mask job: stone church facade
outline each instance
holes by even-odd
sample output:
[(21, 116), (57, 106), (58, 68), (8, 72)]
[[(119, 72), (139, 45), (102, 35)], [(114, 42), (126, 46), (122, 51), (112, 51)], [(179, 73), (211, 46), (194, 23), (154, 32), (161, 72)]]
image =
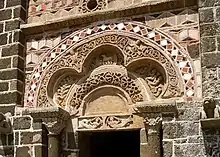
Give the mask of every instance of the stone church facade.
[(214, 0), (58, 0), (0, 0), (0, 7), (0, 157), (120, 157), (124, 156), (131, 157), (220, 157), (220, 138), (219, 134), (220, 122), (220, 109), (219, 105), (220, 89), (220, 54), (220, 0)]

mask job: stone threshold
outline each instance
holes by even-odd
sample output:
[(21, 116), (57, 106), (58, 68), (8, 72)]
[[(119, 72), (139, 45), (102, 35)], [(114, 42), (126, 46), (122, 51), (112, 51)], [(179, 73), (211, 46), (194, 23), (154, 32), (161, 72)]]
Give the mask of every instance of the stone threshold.
[(197, 6), (197, 0), (152, 0), (147, 2), (131, 6), (125, 8), (113, 9), (104, 10), (91, 13), (80, 14), (76, 15), (71, 15), (67, 17), (56, 19), (46, 21), (42, 23), (38, 23), (22, 24), (21, 27), (22, 31), (27, 35), (32, 35), (41, 33), (49, 31), (53, 31), (64, 28), (73, 27), (78, 27), (82, 25), (89, 24), (94, 22), (107, 20), (132, 16), (163, 11), (177, 9), (194, 6)]

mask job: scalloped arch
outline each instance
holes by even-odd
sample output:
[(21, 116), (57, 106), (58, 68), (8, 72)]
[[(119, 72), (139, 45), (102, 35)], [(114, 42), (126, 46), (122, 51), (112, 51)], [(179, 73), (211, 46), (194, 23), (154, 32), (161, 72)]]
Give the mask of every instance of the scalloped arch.
[(195, 84), (193, 67), (191, 59), (188, 54), (186, 50), (183, 48), (174, 40), (160, 31), (149, 27), (144, 24), (137, 22), (132, 22), (128, 21), (130, 22), (125, 22), (105, 23), (98, 25), (92, 25), (75, 32), (74, 32), (61, 41), (60, 43), (53, 48), (47, 52), (43, 58), (35, 68), (31, 77), (30, 82), (27, 86), (25, 100), (25, 106), (30, 107), (35, 106), (34, 101), (37, 96), (37, 91), (46, 72), (51, 66), (54, 62), (56, 60), (67, 53), (72, 47), (76, 46), (82, 42), (86, 39), (91, 38), (98, 35), (111, 32), (122, 33), (129, 33), (140, 38), (161, 48), (161, 51), (169, 57), (170, 62), (175, 65), (181, 75), (184, 85), (184, 89), (185, 97), (192, 99), (195, 93), (195, 90), (193, 84)]

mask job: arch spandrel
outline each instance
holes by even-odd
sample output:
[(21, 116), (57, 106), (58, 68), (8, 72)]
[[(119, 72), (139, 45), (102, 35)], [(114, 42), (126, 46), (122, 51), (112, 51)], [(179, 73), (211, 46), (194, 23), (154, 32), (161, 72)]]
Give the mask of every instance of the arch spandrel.
[[(26, 106), (33, 106), (44, 107), (52, 105), (47, 99), (47, 86), (51, 76), (54, 73), (58, 70), (64, 68), (72, 68), (81, 76), (83, 76), (83, 67), (87, 62), (85, 63), (87, 57), (93, 52), (95, 48), (105, 45), (114, 45), (122, 52), (123, 62), (119, 63), (129, 71), (128, 67), (136, 61), (137, 62), (142, 59), (147, 60), (152, 60), (157, 61), (164, 70), (163, 75), (168, 93), (164, 98), (177, 97), (190, 97), (187, 94), (188, 91), (194, 92), (194, 89), (187, 87), (187, 82), (193, 81), (193, 71), (190, 59), (187, 55), (187, 53), (176, 44), (173, 40), (157, 31), (151, 29), (143, 25), (131, 22), (126, 22), (115, 24), (113, 29), (112, 24), (106, 24), (106, 27), (102, 26), (94, 26), (91, 28), (87, 28), (72, 34), (66, 38), (46, 55), (39, 66), (35, 69), (29, 88)], [(176, 87), (180, 87), (180, 89), (176, 91), (179, 94), (172, 94)], [(147, 84), (145, 89), (151, 90), (148, 84)], [(112, 56), (105, 56), (107, 61)], [(140, 88), (143, 83), (137, 83)], [(140, 79), (136, 79), (136, 82), (141, 82)], [(95, 46), (93, 40), (97, 40)], [(132, 26), (131, 31), (127, 28)], [(155, 51), (150, 56), (151, 51)], [(70, 95), (67, 91), (65, 95)], [(116, 67), (118, 63), (114, 63)], [(37, 95), (33, 91), (37, 91)], [(74, 88), (72, 85), (70, 89)], [(169, 88), (172, 91), (168, 91)], [(42, 98), (41, 95), (45, 95)]]

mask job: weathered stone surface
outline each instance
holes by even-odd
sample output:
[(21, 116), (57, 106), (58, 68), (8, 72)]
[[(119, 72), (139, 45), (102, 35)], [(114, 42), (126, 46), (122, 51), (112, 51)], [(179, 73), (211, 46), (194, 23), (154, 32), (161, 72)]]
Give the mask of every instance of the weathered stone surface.
[(19, 29), (20, 25), (20, 21), (18, 20), (14, 20), (10, 21), (7, 21), (5, 25), (5, 31), (9, 31), (17, 29)]
[(201, 118), (199, 117), (200, 113), (200, 109), (198, 108), (181, 108), (183, 109), (178, 109), (178, 113), (179, 113), (176, 119), (176, 120), (181, 121), (197, 120), (198, 120)]
[(7, 43), (8, 34), (6, 33), (2, 34), (0, 36), (0, 47), (2, 45), (6, 45)]
[(209, 23), (214, 21), (214, 17), (213, 19), (214, 15), (213, 10), (212, 8), (207, 8), (209, 9), (200, 9), (200, 22), (203, 23)]
[(216, 41), (215, 37), (204, 37), (206, 38), (201, 38), (201, 49), (202, 53), (211, 52), (215, 51), (216, 49)]
[(196, 44), (188, 44), (187, 47), (189, 54), (191, 58), (198, 58), (200, 53), (199, 46), (200, 48), (200, 44), (198, 43), (194, 43)]
[(24, 147), (17, 147), (16, 152), (16, 157), (32, 157), (31, 153), (30, 155), (31, 149), (31, 148), (27, 146), (22, 146)]
[(0, 59), (0, 70), (3, 69), (11, 68), (11, 58), (4, 58)]
[(205, 154), (204, 145), (200, 144), (185, 144), (181, 145), (175, 145), (174, 148), (174, 152), (175, 156), (180, 157), (205, 157)]
[(8, 89), (8, 82), (0, 82), (0, 92), (3, 91), (7, 91)]
[(10, 9), (6, 9), (8, 10), (1, 10), (0, 13), (0, 21), (7, 20), (11, 19), (12, 17), (12, 10)]
[[(16, 92), (10, 92), (6, 93), (1, 93), (0, 96), (0, 101), (1, 99), (0, 104), (11, 104), (16, 103), (17, 104), (21, 104), (22, 96), (21, 97), (20, 93)], [(0, 71), (0, 75), (1, 77), (1, 73)]]
[(218, 98), (220, 95), (220, 82), (218, 78), (217, 68), (203, 68), (203, 76), (202, 74), (203, 78), (203, 96), (206, 97), (211, 97)]
[(163, 138), (166, 139), (185, 138), (184, 137), (195, 135), (199, 135), (199, 122), (194, 122), (188, 121), (190, 122), (179, 122), (171, 123), (173, 122), (168, 123), (164, 123), (163, 126)]
[(220, 53), (210, 53), (208, 54), (203, 54), (202, 61), (202, 66), (205, 66), (209, 68), (210, 67), (214, 67), (219, 65), (220, 63), (220, 54), (219, 56)]
[(200, 35), (203, 37), (208, 36), (212, 36), (216, 35), (217, 31), (217, 29), (218, 25), (216, 23), (212, 24), (214, 23), (210, 24), (206, 24), (200, 25)]
[(17, 79), (23, 81), (24, 77), (24, 75), (20, 70), (16, 69), (7, 69), (9, 70), (0, 71), (0, 80), (4, 80)]
[(29, 117), (18, 117), (14, 118), (13, 122), (13, 126), (15, 130), (26, 129), (30, 129), (31, 125), (31, 118)]
[(163, 157), (172, 157), (173, 155), (173, 142), (171, 141), (163, 141)]
[(192, 137), (188, 137), (188, 143), (203, 143), (203, 137), (201, 136), (190, 136)]
[(17, 43), (6, 47), (3, 47), (2, 51), (2, 55), (3, 57), (15, 55), (18, 55), (22, 57), (24, 56), (24, 47), (19, 44), (18, 45)]

